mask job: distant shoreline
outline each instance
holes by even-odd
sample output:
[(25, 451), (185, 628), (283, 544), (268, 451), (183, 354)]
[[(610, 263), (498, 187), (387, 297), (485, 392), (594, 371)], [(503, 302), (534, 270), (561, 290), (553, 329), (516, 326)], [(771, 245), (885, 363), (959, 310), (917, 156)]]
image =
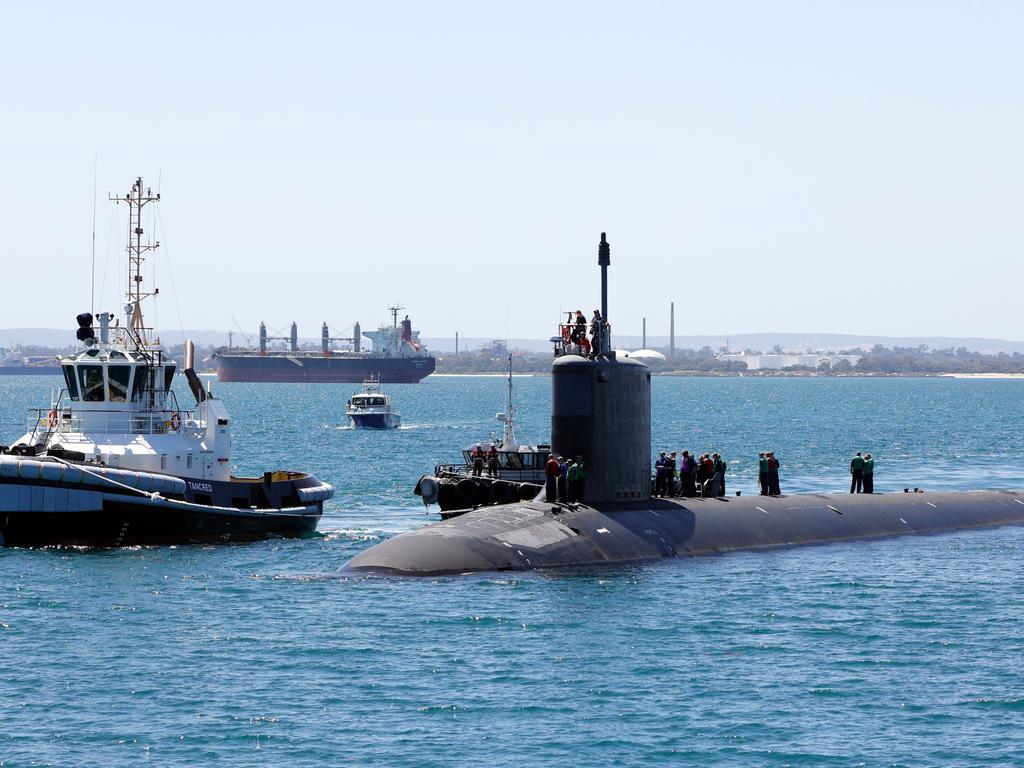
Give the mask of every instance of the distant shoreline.
[[(726, 378), (922, 378), (985, 379), (1024, 379), (1024, 373), (916, 372), (848, 372), (827, 374), (810, 371), (752, 371), (736, 372), (724, 371), (670, 370), (664, 371), (652, 370), (652, 375), (662, 377)], [(508, 373), (486, 372), (468, 372), (458, 372), (432, 373), (431, 377), (454, 378), (458, 377), (501, 378), (507, 377)], [(514, 378), (526, 378), (550, 375), (550, 369), (512, 373)]]

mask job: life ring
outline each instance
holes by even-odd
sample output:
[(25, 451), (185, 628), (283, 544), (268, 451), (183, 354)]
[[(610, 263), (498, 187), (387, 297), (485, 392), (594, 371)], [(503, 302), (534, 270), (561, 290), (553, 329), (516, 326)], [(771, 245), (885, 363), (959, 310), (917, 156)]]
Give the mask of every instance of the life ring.
[(50, 410), (48, 414), (47, 419), (48, 424), (51, 429), (56, 428), (58, 421), (58, 415), (56, 410)]
[(173, 412), (170, 419), (170, 424), (171, 430), (176, 432), (180, 429), (181, 420), (180, 416), (178, 412)]
[(563, 342), (568, 343), (570, 340), (570, 327), (567, 325), (562, 325), (562, 336)]

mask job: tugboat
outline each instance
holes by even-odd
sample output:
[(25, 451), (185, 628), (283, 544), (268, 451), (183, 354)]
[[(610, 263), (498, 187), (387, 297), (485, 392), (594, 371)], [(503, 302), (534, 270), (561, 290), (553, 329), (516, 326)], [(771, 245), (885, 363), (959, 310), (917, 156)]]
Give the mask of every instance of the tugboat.
[(362, 392), (356, 394), (347, 402), (346, 413), (352, 426), (358, 428), (387, 429), (400, 427), (401, 417), (399, 412), (393, 409), (390, 396), (381, 391), (379, 377), (370, 376), (364, 383)]
[(487, 450), (481, 442), (463, 449), (463, 461), (436, 465), (433, 474), (421, 476), (414, 489), (414, 493), (422, 498), (425, 506), (438, 502), (442, 518), (455, 517), (475, 507), (534, 499), (544, 484), (544, 466), (551, 451), (548, 444), (528, 445), (520, 444), (515, 435), (513, 393), (512, 354), (508, 358), (507, 402), (505, 411), (494, 415), (504, 425), (500, 444), (492, 431)]
[(145, 205), (159, 201), (138, 177), (127, 196), (110, 198), (129, 205), (129, 286), (123, 326), (111, 313), (77, 315), (80, 350), (59, 360), (65, 384), (47, 408), (30, 410), (29, 431), (10, 447), (0, 446), (0, 545), (33, 547), (52, 546), (109, 547), (204, 542), (230, 542), (313, 535), (322, 514), (323, 502), (334, 494), (331, 486), (304, 472), (269, 471), (258, 477), (231, 476), (231, 423), (225, 404), (204, 387), (194, 369), (194, 345), (186, 341), (183, 373), (196, 404), (192, 409), (182, 409), (171, 386), (177, 366), (143, 319), (142, 300), (157, 293), (144, 291), (142, 267), (146, 253), (160, 244), (142, 241), (141, 212)]

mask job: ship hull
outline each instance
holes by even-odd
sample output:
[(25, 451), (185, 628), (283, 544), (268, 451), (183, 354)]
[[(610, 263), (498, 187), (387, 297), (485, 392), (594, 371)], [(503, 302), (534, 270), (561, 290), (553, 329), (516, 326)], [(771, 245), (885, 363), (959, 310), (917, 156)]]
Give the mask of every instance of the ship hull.
[(216, 481), (59, 462), (54, 460), (0, 456), (0, 545), (20, 547), (74, 546), (97, 547), (250, 541), (272, 537), (301, 537), (313, 535), (322, 515), (323, 501), (331, 496), (334, 489), (311, 476), (298, 473), (268, 473), (262, 478)]
[(371, 414), (349, 415), (351, 425), (356, 428), (369, 429), (388, 429), (400, 427), (400, 418), (392, 414), (379, 413), (381, 414)]
[(0, 512), (0, 546), (37, 548), (57, 546), (112, 547), (155, 545), (244, 542), (272, 538), (295, 538), (313, 536), (321, 515), (317, 514), (274, 512), (256, 512), (245, 515), (239, 513), (210, 511), (196, 507), (157, 514), (147, 505), (125, 500), (110, 500), (98, 511), (87, 510), (60, 513)]
[(61, 375), (62, 372), (60, 366), (0, 366), (0, 376), (17, 376), (40, 375)]
[(390, 358), (366, 358), (282, 356), (217, 356), (217, 377), (219, 382), (296, 382), (361, 383), (374, 375), (383, 383), (417, 383), (435, 371), (436, 362), (434, 357)]

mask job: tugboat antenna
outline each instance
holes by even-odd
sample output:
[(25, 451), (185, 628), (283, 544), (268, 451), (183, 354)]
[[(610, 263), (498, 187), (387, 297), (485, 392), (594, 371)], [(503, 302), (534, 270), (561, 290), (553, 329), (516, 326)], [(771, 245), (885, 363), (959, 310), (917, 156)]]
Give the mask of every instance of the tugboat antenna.
[(138, 177), (132, 188), (131, 192), (123, 196), (110, 196), (109, 199), (119, 203), (123, 201), (129, 205), (130, 212), (127, 250), (129, 257), (129, 282), (127, 294), (128, 330), (139, 346), (146, 346), (145, 329), (142, 318), (141, 301), (146, 297), (155, 295), (159, 292), (155, 289), (151, 292), (144, 291), (142, 287), (143, 278), (142, 267), (146, 252), (159, 248), (159, 242), (142, 242), (143, 229), (141, 225), (142, 208), (150, 202), (157, 202), (161, 199), (159, 192), (154, 196), (150, 189), (144, 188), (142, 177)]
[(98, 167), (98, 153), (94, 158), (94, 189), (92, 215), (91, 259), (91, 282), (90, 305), (90, 313), (95, 315), (95, 260), (96, 238), (97, 187)]

